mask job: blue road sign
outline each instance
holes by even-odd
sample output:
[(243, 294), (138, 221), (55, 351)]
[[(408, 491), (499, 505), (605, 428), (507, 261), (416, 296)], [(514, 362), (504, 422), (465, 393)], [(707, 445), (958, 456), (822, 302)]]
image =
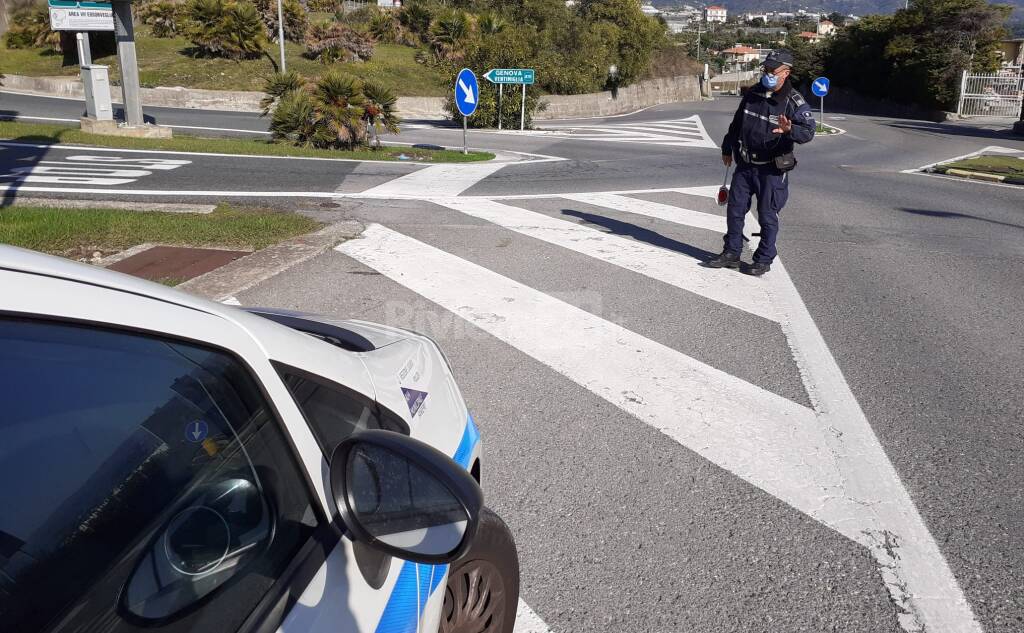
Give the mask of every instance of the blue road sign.
[(535, 69), (513, 69), (499, 68), (490, 70), (483, 76), (490, 82), (496, 84), (526, 84), (531, 85), (535, 83)]
[(459, 73), (456, 81), (455, 90), (455, 100), (460, 113), (465, 117), (472, 115), (477, 108), (479, 97), (479, 88), (477, 79), (475, 75), (470, 69), (464, 68)]
[(829, 93), (830, 81), (827, 77), (817, 77), (812, 83), (812, 90), (813, 94), (819, 97), (824, 97)]
[(201, 420), (195, 420), (186, 424), (185, 431), (185, 437), (189, 442), (198, 443), (202, 442), (207, 437), (209, 430), (207, 423)]

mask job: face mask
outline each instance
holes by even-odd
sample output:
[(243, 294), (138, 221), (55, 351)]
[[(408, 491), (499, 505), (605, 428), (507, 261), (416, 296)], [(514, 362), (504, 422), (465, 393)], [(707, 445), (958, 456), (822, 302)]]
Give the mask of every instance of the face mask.
[(778, 78), (773, 74), (769, 74), (767, 73), (762, 76), (761, 80), (761, 84), (766, 88), (770, 89), (774, 89), (778, 84)]

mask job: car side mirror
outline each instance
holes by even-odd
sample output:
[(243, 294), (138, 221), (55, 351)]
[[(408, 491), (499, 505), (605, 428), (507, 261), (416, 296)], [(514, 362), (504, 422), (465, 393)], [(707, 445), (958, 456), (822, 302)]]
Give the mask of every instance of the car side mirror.
[(331, 458), (329, 475), (332, 492), (340, 519), (354, 539), (395, 557), (420, 563), (439, 564), (454, 561), (467, 550), (475, 534), (483, 502), (483, 493), (471, 475), (446, 455), (424, 443), (401, 434), (382, 430), (366, 430), (355, 433), (337, 446)]

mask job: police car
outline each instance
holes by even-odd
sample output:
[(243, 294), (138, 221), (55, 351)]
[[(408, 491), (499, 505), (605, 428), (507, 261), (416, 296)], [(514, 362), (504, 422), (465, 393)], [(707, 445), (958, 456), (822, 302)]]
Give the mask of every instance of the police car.
[(265, 309), (243, 311), (113, 272), (20, 249), (0, 248), (0, 630), (22, 633), (86, 631), (229, 632), (512, 632), (520, 575), (514, 542), (504, 522), (482, 504), (480, 436), (441, 350), (427, 337), (381, 325)]

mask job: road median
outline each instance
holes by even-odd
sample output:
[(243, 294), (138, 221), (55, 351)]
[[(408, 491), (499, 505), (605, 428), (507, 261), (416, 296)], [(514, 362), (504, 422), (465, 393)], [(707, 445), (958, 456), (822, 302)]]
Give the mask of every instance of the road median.
[(167, 139), (124, 138), (89, 134), (76, 127), (64, 125), (30, 123), (0, 120), (0, 138), (11, 142), (46, 145), (69, 144), (115, 148), (163, 151), (209, 153), (248, 156), (289, 157), (363, 161), (431, 163), (459, 163), (487, 161), (496, 158), (492, 152), (474, 151), (464, 155), (460, 150), (440, 149), (411, 146), (384, 146), (379, 148), (354, 150), (332, 150), (296, 146), (259, 139), (214, 138), (182, 135)]

